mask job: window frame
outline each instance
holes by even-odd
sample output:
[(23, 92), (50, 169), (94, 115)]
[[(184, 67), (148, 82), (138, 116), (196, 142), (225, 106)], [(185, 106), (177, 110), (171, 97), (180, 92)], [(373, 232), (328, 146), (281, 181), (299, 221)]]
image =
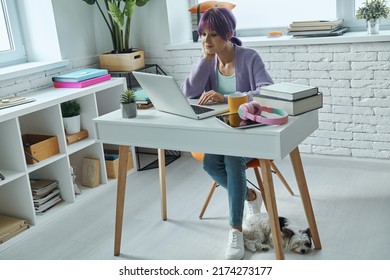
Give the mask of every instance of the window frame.
[(18, 9), (17, 5), (17, 1), (11, 0), (0, 0), (4, 3), (6, 7), (5, 11), (8, 15), (8, 22), (10, 30), (11, 30), (12, 42), (11, 44), (14, 49), (9, 51), (0, 52), (0, 67), (3, 67), (27, 62), (26, 52), (25, 51), (23, 39), (23, 34), (20, 23)]

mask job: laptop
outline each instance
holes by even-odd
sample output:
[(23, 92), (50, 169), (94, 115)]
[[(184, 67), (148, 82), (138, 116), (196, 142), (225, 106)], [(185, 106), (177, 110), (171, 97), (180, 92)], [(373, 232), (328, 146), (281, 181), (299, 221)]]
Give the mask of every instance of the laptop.
[(221, 104), (212, 106), (208, 106), (193, 104), (187, 99), (174, 79), (170, 76), (134, 71), (132, 73), (139, 83), (157, 110), (177, 115), (194, 119), (202, 119), (228, 112), (227, 104)]

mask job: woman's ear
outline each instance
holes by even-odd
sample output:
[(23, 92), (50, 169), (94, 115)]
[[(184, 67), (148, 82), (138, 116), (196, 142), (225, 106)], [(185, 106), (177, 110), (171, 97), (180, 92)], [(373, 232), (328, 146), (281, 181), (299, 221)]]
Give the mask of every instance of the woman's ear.
[(233, 34), (232, 33), (228, 33), (227, 38), (228, 41), (230, 41), (230, 40), (233, 36)]

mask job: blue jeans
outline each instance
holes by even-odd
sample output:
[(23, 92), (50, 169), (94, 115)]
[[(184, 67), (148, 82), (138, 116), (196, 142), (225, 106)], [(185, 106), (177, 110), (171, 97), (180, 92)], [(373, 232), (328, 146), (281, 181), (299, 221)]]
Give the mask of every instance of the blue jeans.
[(209, 154), (205, 154), (203, 164), (204, 169), (216, 183), (228, 190), (229, 214), (229, 224), (233, 227), (242, 226), (244, 207), (244, 203), (247, 197), (246, 170), (246, 163), (252, 159), (250, 158)]

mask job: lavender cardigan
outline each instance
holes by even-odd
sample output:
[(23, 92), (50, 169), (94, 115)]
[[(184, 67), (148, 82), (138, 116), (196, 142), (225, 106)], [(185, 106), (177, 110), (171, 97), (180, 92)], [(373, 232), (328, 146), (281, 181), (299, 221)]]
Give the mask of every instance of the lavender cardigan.
[[(273, 84), (273, 80), (272, 79), (266, 70), (263, 62), (259, 55), (255, 50), (235, 45), (235, 66), (236, 90), (247, 94), (250, 101), (253, 100), (253, 96), (259, 94), (259, 88), (266, 85)], [(187, 98), (199, 98), (202, 93), (211, 90), (217, 91), (217, 75), (216, 70), (217, 56), (215, 56), (215, 60), (211, 61), (205, 59), (202, 54), (197, 64), (193, 69), (182, 85), (181, 88)], [(225, 102), (227, 102), (227, 95), (225, 95)]]

